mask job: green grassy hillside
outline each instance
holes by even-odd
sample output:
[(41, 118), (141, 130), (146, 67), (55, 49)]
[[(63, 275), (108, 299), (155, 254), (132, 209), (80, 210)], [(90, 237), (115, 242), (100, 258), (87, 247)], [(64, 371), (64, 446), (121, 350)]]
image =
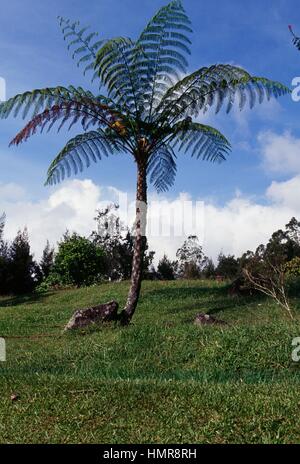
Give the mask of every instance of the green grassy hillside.
[[(6, 337), (8, 362), (0, 364), (0, 443), (219, 443), (281, 443), (300, 442), (300, 365), (291, 361), (292, 339), (300, 335), (299, 320), (291, 323), (273, 302), (265, 299), (228, 297), (225, 285), (196, 281), (144, 282), (141, 301), (132, 325), (126, 329), (111, 325), (62, 335), (61, 330), (75, 309), (115, 299), (124, 304), (129, 283), (118, 283), (20, 298), (0, 298), (0, 336)], [(200, 327), (193, 325), (193, 319), (198, 312), (207, 312), (228, 322), (228, 327)], [(12, 393), (19, 394), (19, 400), (11, 402)], [(300, 299), (292, 302), (300, 312)]]

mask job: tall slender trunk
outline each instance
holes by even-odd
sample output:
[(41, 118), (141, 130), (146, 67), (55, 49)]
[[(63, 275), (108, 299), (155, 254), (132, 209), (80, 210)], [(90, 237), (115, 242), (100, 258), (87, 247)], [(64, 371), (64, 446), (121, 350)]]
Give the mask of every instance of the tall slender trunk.
[(136, 204), (135, 238), (134, 243), (131, 279), (131, 284), (128, 295), (126, 304), (120, 316), (122, 324), (128, 324), (132, 318), (138, 303), (140, 292), (142, 279), (144, 255), (146, 243), (146, 226), (147, 204), (147, 192), (146, 169), (146, 163), (143, 159), (142, 161), (137, 161), (137, 181)]

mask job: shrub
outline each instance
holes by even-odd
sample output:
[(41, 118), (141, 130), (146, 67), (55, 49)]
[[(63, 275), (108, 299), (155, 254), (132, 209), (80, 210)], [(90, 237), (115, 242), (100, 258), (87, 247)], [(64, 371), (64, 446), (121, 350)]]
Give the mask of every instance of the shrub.
[(53, 269), (48, 278), (50, 282), (55, 282), (64, 285), (72, 284), (77, 286), (90, 285), (100, 281), (105, 273), (106, 263), (106, 257), (104, 251), (98, 246), (90, 240), (75, 233), (71, 235), (67, 233), (63, 236), (63, 240), (59, 244), (57, 253), (55, 259)]
[(174, 263), (173, 263), (168, 259), (166, 255), (164, 255), (162, 259), (159, 261), (157, 269), (160, 278), (164, 280), (174, 280), (175, 278)]
[(285, 271), (288, 277), (300, 277), (300, 259), (298, 256), (290, 261), (285, 265)]
[(236, 277), (238, 275), (239, 269), (239, 265), (238, 261), (233, 255), (229, 255), (227, 256), (221, 253), (218, 257), (218, 264), (216, 270), (216, 274), (223, 277), (228, 279), (232, 279)]

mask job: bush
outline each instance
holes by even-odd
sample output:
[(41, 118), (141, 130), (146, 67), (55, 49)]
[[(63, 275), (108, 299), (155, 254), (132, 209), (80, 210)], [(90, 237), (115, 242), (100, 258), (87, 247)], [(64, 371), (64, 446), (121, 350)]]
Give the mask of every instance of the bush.
[(285, 265), (285, 271), (288, 277), (300, 277), (300, 259), (298, 256), (290, 261)]
[(175, 278), (174, 266), (172, 262), (168, 259), (166, 255), (164, 255), (162, 259), (159, 261), (157, 269), (159, 276), (162, 280), (174, 280)]
[(223, 277), (227, 279), (231, 279), (236, 278), (239, 272), (239, 263), (237, 259), (232, 255), (225, 256), (225, 255), (221, 253), (218, 257), (218, 264), (216, 270), (216, 274)]
[(75, 285), (78, 287), (85, 285), (91, 285), (102, 280), (106, 266), (106, 258), (105, 254), (101, 248), (86, 238), (74, 233), (70, 236), (67, 232), (58, 246), (58, 251), (55, 257), (53, 269), (46, 281), (51, 282), (53, 286), (60, 284), (63, 285)]

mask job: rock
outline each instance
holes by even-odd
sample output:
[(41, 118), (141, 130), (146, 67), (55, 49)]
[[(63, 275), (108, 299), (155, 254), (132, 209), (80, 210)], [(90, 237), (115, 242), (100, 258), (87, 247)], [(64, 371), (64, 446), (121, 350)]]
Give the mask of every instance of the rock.
[(116, 301), (112, 301), (107, 303), (88, 308), (76, 310), (66, 326), (64, 330), (69, 330), (84, 327), (92, 324), (117, 320), (117, 314), (119, 305)]
[(14, 393), (13, 393), (10, 398), (12, 402), (13, 402), (17, 401), (20, 397), (18, 394)]
[(195, 324), (200, 325), (227, 325), (227, 323), (225, 321), (217, 319), (214, 317), (207, 314), (201, 313), (197, 315), (194, 321)]

